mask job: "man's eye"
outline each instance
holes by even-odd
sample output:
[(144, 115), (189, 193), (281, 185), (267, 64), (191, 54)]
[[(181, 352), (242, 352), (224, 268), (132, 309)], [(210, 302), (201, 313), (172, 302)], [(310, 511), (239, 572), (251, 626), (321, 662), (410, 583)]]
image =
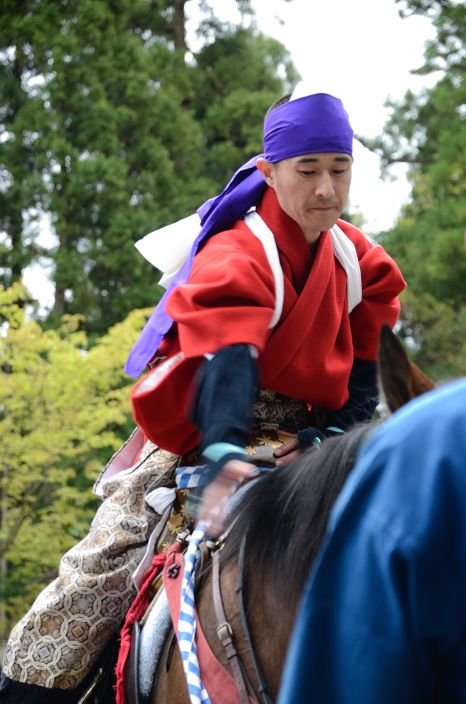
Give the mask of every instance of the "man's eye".
[(340, 175), (344, 173), (345, 173), (346, 169), (336, 169), (332, 172), (336, 175)]
[(300, 170), (299, 173), (304, 176), (310, 176), (315, 174), (315, 171), (313, 170)]

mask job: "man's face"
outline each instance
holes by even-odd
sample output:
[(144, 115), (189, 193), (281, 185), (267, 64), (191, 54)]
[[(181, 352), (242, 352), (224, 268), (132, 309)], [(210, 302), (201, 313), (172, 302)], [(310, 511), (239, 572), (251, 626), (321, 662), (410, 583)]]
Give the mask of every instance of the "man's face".
[(321, 232), (327, 230), (333, 226), (341, 214), (347, 202), (351, 180), (353, 158), (349, 155), (336, 153), (320, 153), (299, 156), (284, 160), (273, 165), (264, 159), (259, 159), (257, 164), (268, 185), (274, 189), (281, 208), (301, 227), (307, 242), (311, 244), (317, 240)]

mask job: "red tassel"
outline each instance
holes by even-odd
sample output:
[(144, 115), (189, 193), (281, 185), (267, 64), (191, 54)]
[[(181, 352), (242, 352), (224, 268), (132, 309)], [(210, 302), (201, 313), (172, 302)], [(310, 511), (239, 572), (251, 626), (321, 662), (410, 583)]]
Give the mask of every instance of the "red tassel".
[(143, 616), (149, 605), (149, 590), (152, 583), (155, 578), (162, 570), (166, 559), (166, 553), (160, 553), (155, 555), (150, 566), (144, 576), (138, 593), (127, 612), (120, 636), (120, 643), (117, 661), (115, 668), (116, 682), (115, 686), (116, 694), (116, 704), (125, 704), (126, 700), (125, 681), (125, 668), (131, 644), (131, 628), (133, 624)]

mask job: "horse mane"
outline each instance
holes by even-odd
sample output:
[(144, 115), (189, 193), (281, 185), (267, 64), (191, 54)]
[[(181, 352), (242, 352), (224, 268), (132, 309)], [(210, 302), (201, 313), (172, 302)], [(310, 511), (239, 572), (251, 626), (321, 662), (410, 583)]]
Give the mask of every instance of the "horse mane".
[(311, 564), (315, 558), (324, 537), (331, 509), (348, 475), (355, 463), (358, 453), (374, 424), (364, 423), (354, 427), (346, 433), (326, 440), (321, 446), (309, 449), (302, 456), (292, 463), (270, 471), (250, 486), (237, 507), (230, 516), (228, 534), (221, 552), (222, 569), (229, 563), (237, 560), (239, 548), (244, 535), (246, 539), (244, 577), (246, 584), (252, 580), (257, 584), (269, 585), (273, 581), (275, 589), (282, 590), (283, 599), (299, 598)]

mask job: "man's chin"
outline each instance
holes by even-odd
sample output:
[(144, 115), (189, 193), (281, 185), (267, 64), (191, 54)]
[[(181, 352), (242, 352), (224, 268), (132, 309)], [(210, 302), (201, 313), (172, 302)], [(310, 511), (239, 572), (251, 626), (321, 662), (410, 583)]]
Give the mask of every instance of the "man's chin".
[(333, 217), (331, 218), (324, 218), (319, 225), (321, 232), (324, 232), (331, 229), (336, 223), (338, 218), (337, 217)]
[(334, 226), (341, 214), (336, 209), (332, 209), (327, 211), (312, 211), (312, 224), (324, 231)]

